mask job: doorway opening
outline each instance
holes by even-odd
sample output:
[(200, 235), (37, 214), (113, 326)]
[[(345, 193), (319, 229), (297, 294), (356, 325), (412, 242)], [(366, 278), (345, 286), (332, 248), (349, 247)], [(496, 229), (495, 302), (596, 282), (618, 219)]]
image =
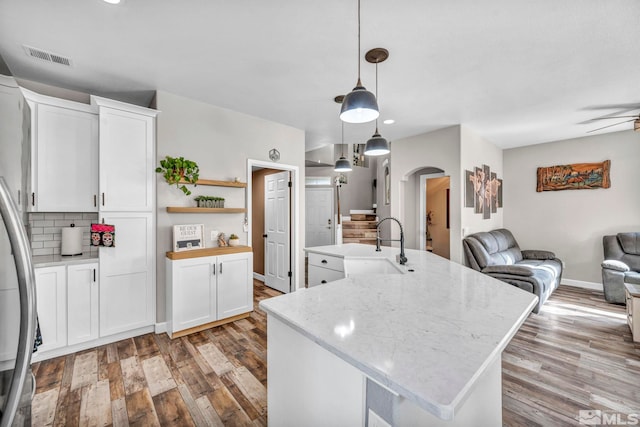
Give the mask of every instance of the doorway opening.
[(254, 256), (254, 278), (277, 290), (287, 293), (297, 290), (299, 286), (298, 269), (298, 250), (300, 246), (299, 233), (299, 168), (295, 166), (248, 159), (247, 181), (248, 235), (248, 240), (252, 245)]
[(420, 190), (421, 194), (420, 207), (421, 211), (419, 217), (422, 218), (420, 233), (422, 237), (420, 245), (420, 249), (429, 251), (448, 259), (450, 258), (450, 177), (442, 174), (420, 175)]

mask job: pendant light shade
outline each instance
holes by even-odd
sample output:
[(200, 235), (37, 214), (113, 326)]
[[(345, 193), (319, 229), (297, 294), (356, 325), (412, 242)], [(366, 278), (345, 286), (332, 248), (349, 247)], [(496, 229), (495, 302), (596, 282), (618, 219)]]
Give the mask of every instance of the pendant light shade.
[(341, 156), (336, 162), (334, 170), (336, 172), (347, 172), (352, 171), (352, 169), (350, 161), (343, 156)]
[(345, 122), (352, 123), (365, 123), (375, 120), (379, 115), (379, 109), (375, 95), (362, 86), (362, 85), (359, 79), (357, 85), (353, 90), (353, 91), (346, 95), (342, 104), (340, 119)]
[(390, 151), (388, 141), (383, 137), (379, 133), (377, 127), (374, 135), (366, 142), (364, 154), (370, 156), (376, 156), (388, 154)]
[(351, 164), (349, 160), (344, 156), (344, 121), (341, 124), (341, 143), (342, 141), (341, 148), (341, 157), (336, 161), (334, 169), (335, 172), (348, 172), (352, 170)]
[(378, 118), (379, 112), (376, 96), (367, 90), (362, 84), (360, 76), (360, 0), (358, 0), (358, 79), (355, 88), (349, 93), (345, 97), (341, 107), (340, 118), (343, 122), (354, 123), (364, 123), (372, 121)]

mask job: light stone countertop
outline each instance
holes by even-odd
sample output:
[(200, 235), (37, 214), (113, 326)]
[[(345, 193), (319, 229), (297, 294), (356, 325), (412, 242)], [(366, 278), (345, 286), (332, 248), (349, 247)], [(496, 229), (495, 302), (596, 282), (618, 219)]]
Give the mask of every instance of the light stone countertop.
[[(404, 274), (355, 276), (262, 301), (261, 308), (360, 370), (369, 377), (442, 419), (452, 419), (484, 371), (502, 352), (537, 302), (536, 296), (428, 252), (406, 249), (408, 261), (406, 268), (415, 270)], [(345, 244), (341, 245), (306, 248), (307, 252), (353, 259), (384, 258), (394, 259), (399, 249), (386, 247), (379, 253), (370, 245)]]
[(33, 256), (32, 260), (34, 268), (56, 266), (61, 265), (82, 264), (86, 263), (97, 262), (99, 255), (97, 251), (94, 252), (72, 256), (50, 255)]

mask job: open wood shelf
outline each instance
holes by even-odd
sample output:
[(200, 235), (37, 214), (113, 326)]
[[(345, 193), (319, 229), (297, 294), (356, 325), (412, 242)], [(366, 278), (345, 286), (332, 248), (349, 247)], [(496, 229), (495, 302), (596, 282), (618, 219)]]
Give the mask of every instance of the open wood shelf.
[(244, 213), (248, 212), (246, 208), (210, 208), (188, 207), (174, 207), (170, 206), (166, 208), (168, 213)]
[[(196, 181), (196, 185), (211, 186), (228, 187), (243, 188), (247, 188), (247, 183), (241, 182), (230, 181), (210, 180), (204, 179), (200, 179)], [(194, 185), (190, 183), (185, 181), (181, 181), (181, 184)]]

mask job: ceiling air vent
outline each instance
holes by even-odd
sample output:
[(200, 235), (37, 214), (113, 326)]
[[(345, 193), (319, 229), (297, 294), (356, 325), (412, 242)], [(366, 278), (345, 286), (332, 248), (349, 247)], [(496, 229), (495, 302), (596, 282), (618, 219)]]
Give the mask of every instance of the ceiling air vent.
[(61, 55), (49, 52), (39, 49), (25, 45), (23, 45), (25, 51), (28, 56), (39, 59), (45, 61), (59, 64), (67, 66), (71, 66), (71, 60), (68, 58)]

